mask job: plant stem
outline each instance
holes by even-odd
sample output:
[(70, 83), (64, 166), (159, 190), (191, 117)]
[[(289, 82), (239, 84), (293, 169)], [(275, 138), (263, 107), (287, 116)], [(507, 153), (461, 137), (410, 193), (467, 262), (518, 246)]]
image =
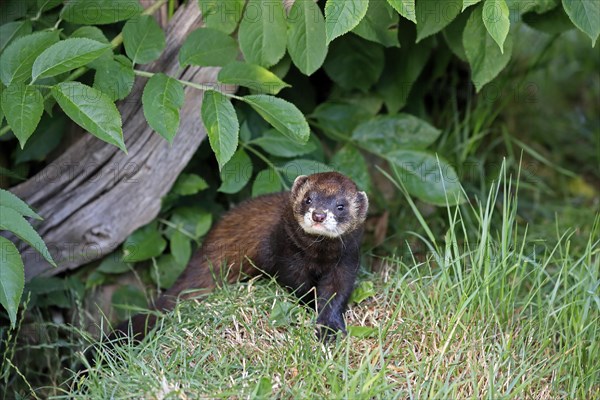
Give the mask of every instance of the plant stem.
[[(184, 85), (200, 90), (206, 91), (207, 90), (216, 90), (215, 86), (199, 84), (175, 78), (173, 78)], [(155, 74), (155, 73), (137, 70), (134, 69), (134, 73), (139, 76), (148, 78), (152, 78)], [(234, 96), (220, 91), (219, 92), (227, 96), (232, 97)]]
[(167, 226), (168, 227), (180, 232), (181, 233), (185, 236), (194, 241), (198, 244), (198, 242), (197, 238), (193, 237), (195, 236), (189, 232), (176, 224), (173, 223), (163, 218), (158, 218), (157, 221)]
[(251, 146), (247, 143), (240, 141), (240, 143), (244, 149), (246, 149), (251, 152), (268, 165), (276, 174), (280, 180), (284, 188), (288, 190), (289, 188), (281, 173), (280, 169), (275, 166), (271, 161), (260, 152)]

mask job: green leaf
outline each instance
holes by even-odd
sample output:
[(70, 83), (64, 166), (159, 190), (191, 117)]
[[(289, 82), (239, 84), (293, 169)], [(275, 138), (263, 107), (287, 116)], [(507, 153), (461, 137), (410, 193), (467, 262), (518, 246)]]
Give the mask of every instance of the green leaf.
[(147, 260), (151, 258), (156, 257), (163, 253), (166, 247), (166, 241), (162, 236), (158, 230), (156, 223), (152, 223), (135, 231), (127, 238), (123, 244), (123, 262), (137, 262)]
[(255, 137), (262, 135), (267, 130), (271, 129), (271, 125), (260, 116), (260, 114), (255, 111), (250, 107), (244, 104), (240, 104), (240, 112), (242, 118), (243, 116), (245, 120), (243, 124), (248, 132), (245, 133), (251, 137), (247, 140), (250, 140)]
[(273, 390), (273, 385), (270, 377), (262, 376), (256, 384), (252, 394), (251, 398), (256, 399), (265, 399), (271, 397)]
[(282, 2), (269, 0), (249, 0), (246, 6), (242, 20), (240, 24), (238, 35), (240, 47), (246, 61), (253, 64), (257, 64), (267, 68), (275, 64), (284, 56), (286, 48), (286, 43), (287, 27), (285, 17), (285, 12)]
[[(509, 5), (509, 8), (519, 10), (522, 12), (533, 11), (537, 13), (545, 13), (551, 10), (556, 8), (561, 2), (561, 0), (536, 0), (529, 2), (524, 2), (517, 0), (506, 0)], [(518, 2), (521, 7), (517, 8), (515, 2)], [(511, 2), (513, 7), (510, 8)]]
[(300, 71), (307, 76), (311, 75), (320, 68), (324, 61), (327, 54), (327, 47), (325, 29), (325, 21), (322, 12), (316, 3), (311, 0), (296, 0), (292, 6), (287, 19), (288, 25), (287, 44), (287, 48), (293, 62)]
[(270, 154), (279, 157), (290, 158), (305, 154), (311, 153), (317, 149), (315, 142), (310, 140), (303, 144), (298, 143), (282, 135), (277, 131), (272, 129), (267, 131), (260, 137), (254, 139), (251, 143), (257, 145)]
[(54, 277), (36, 276), (27, 282), (26, 286), (26, 290), (31, 293), (36, 295), (40, 295), (49, 294), (55, 292), (61, 292), (67, 290), (66, 283), (67, 283), (65, 279)]
[(590, 37), (592, 41), (592, 47), (594, 47), (600, 33), (600, 3), (596, 0), (562, 0), (563, 6), (568, 16), (576, 27), (578, 28)]
[(400, 15), (416, 24), (417, 23), (416, 19), (415, 0), (387, 0), (388, 2)]
[(13, 82), (16, 83), (24, 82), (31, 78), (32, 67), (36, 58), (47, 48), (59, 40), (59, 35), (58, 31), (44, 31), (34, 33), (15, 40), (8, 46), (2, 54), (2, 62), (0, 65), (0, 78), (6, 87), (10, 86)]
[(459, 14), (461, 10), (460, 2), (456, 1), (421, 0), (416, 2), (417, 36), (416, 42), (418, 43), (419, 41), (440, 31), (453, 21)]
[[(44, 12), (52, 9), (55, 8), (64, 3), (64, 0), (38, 0), (36, 1), (37, 5), (37, 8), (38, 12)], [(34, 0), (29, 0), (32, 1)]]
[(13, 155), (15, 164), (18, 164), (30, 161), (43, 161), (59, 145), (64, 133), (67, 129), (67, 124), (68, 118), (62, 114), (58, 114), (53, 117), (43, 116), (32, 136), (28, 140), (23, 149), (15, 149)]
[(483, 0), (463, 0), (463, 4), (462, 11), (463, 11), (467, 8), (478, 3), (482, 1)]
[(17, 21), (8, 23), (0, 26), (0, 53), (2, 53), (7, 46), (13, 41), (21, 37), (31, 34), (32, 30), (32, 26), (30, 20), (25, 20), (23, 21)]
[(184, 102), (184, 89), (182, 84), (175, 79), (168, 76), (162, 73), (157, 73), (148, 81), (143, 91), (142, 100), (144, 116), (151, 127), (171, 144), (179, 128), (180, 118), (179, 114)]
[(306, 143), (310, 135), (310, 129), (302, 113), (291, 103), (279, 98), (267, 95), (246, 95), (240, 99), (248, 104), (278, 131), (290, 139), (299, 143)]
[(534, 12), (526, 13), (522, 19), (526, 24), (535, 29), (553, 35), (557, 35), (574, 28), (574, 26), (570, 19), (567, 15), (563, 7), (557, 7), (552, 10), (541, 14)]
[(379, 330), (375, 327), (363, 326), (349, 326), (347, 327), (348, 335), (352, 337), (361, 338), (376, 337)]
[(185, 196), (188, 195), (192, 195), (204, 190), (209, 187), (208, 183), (202, 178), (195, 174), (182, 173), (177, 179), (175, 183), (171, 192), (176, 194)]
[(483, 86), (495, 78), (508, 63), (512, 54), (512, 37), (508, 35), (505, 45), (504, 53), (501, 52), (497, 44), (487, 32), (482, 19), (482, 6), (477, 6), (473, 11), (471, 16), (468, 20), (463, 33), (463, 44), (466, 56), (472, 70), (472, 80), (478, 93)]
[[(384, 68), (384, 52), (382, 46), (377, 46), (365, 40), (353, 35), (349, 35), (331, 45), (328, 56), (323, 67), (328, 76), (335, 82), (343, 88), (349, 90), (358, 89), (364, 92), (368, 91), (378, 80)], [(348, 68), (351, 66), (360, 66), (360, 68)]]
[(0, 83), (0, 128), (3, 124), (4, 116), (4, 112), (2, 106), (2, 101), (3, 93), (5, 89), (4, 85)]
[(94, 40), (101, 43), (109, 44), (108, 40), (102, 31), (102, 30), (95, 26), (82, 26), (73, 32), (70, 36), (70, 38), (86, 38)]
[(220, 30), (227, 34), (230, 34), (234, 32), (243, 13), (245, 2), (245, 0), (198, 0), (202, 16), (202, 17), (206, 27)]
[(222, 183), (218, 190), (220, 192), (231, 194), (236, 193), (243, 189), (249, 181), (252, 175), (253, 167), (252, 162), (250, 158), (243, 149), (239, 149), (223, 167), (221, 170), (220, 175)]
[(458, 177), (454, 169), (449, 163), (442, 159), (431, 153), (420, 150), (396, 150), (385, 155), (386, 159), (397, 168), (401, 180), (410, 194), (426, 202), (436, 205), (445, 206), (447, 201), (449, 205), (456, 205), (462, 203), (464, 199)]
[(186, 266), (191, 258), (192, 252), (191, 241), (189, 237), (185, 235), (182, 232), (175, 230), (171, 236), (170, 241), (170, 250), (176, 262), (180, 265)]
[(326, 30), (327, 44), (331, 43), (336, 38), (350, 31), (357, 26), (366, 14), (369, 4), (369, 0), (327, 0), (325, 7)]
[[(239, 135), (239, 139), (244, 142), (248, 142), (252, 140), (253, 133), (249, 126), (249, 124), (247, 120), (243, 122), (242, 123), (240, 129)], [(266, 124), (266, 122), (262, 119), (260, 120)]]
[(173, 211), (170, 222), (176, 226), (178, 230), (182, 230), (196, 239), (197, 239), (206, 234), (210, 229), (212, 222), (212, 214), (199, 207), (179, 207)]
[(11, 208), (1, 205), (0, 206), (0, 230), (6, 230), (12, 232), (21, 239), (26, 242), (43, 256), (52, 266), (56, 267), (56, 264), (52, 258), (44, 242), (40, 236), (20, 213)]
[(365, 16), (357, 26), (351, 31), (364, 39), (381, 44), (386, 47), (400, 47), (398, 36), (398, 27), (399, 17), (397, 12), (385, 1), (373, 1), (369, 3), (369, 7)]
[(27, 15), (28, 9), (32, 4), (31, 3), (32, 0), (27, 1), (19, 0), (4, 0), (2, 3), (2, 11), (0, 14), (0, 24), (4, 24), (8, 22), (14, 21), (18, 19)]
[(126, 152), (121, 124), (121, 117), (118, 110), (108, 96), (93, 88), (77, 82), (62, 82), (52, 88), (52, 94), (61, 108), (73, 121), (93, 135), (106, 142), (114, 145)]
[(417, 45), (411, 44), (404, 46), (400, 49), (390, 49), (386, 50), (385, 65), (381, 76), (376, 86), (377, 91), (383, 98), (387, 109), (390, 114), (396, 113), (406, 105), (410, 94), (413, 87), (430, 58), (432, 49), (427, 42), (423, 42)]
[(135, 76), (131, 62), (127, 57), (120, 55), (114, 56), (116, 57), (104, 61), (100, 63), (95, 67), (96, 71), (93, 87), (107, 95), (112, 101), (121, 100), (128, 96), (133, 87)]
[(334, 90), (330, 97), (332, 101), (336, 101), (344, 103), (349, 103), (364, 109), (370, 116), (374, 116), (379, 113), (383, 105), (383, 99), (374, 92), (360, 93), (357, 92), (351, 93), (334, 88)]
[(112, 304), (115, 309), (118, 319), (123, 320), (130, 318), (130, 316), (137, 313), (139, 309), (147, 308), (147, 302), (146, 297), (140, 289), (132, 285), (128, 285), (120, 287), (114, 291), (111, 300)]
[(299, 310), (295, 305), (287, 301), (276, 301), (272, 307), (271, 314), (269, 317), (269, 321), (273, 327), (291, 326), (289, 324), (293, 324)]
[(346, 144), (339, 150), (335, 154), (331, 159), (330, 164), (335, 167), (336, 170), (350, 177), (357, 185), (362, 190), (369, 191), (371, 183), (370, 178), (368, 165), (365, 159), (359, 150), (354, 145)]
[(313, 112), (310, 117), (316, 120), (318, 128), (325, 134), (331, 138), (338, 140), (350, 137), (354, 128), (367, 119), (371, 118), (371, 114), (365, 109), (354, 104), (323, 102)]
[(260, 195), (272, 193), (281, 191), (282, 187), (282, 184), (280, 179), (274, 170), (270, 168), (268, 168), (259, 172), (256, 177), (253, 183), (252, 188), (252, 197), (260, 196)]
[(270, 66), (270, 71), (272, 72), (281, 79), (283, 79), (288, 73), (291, 67), (292, 63), (291, 57), (289, 55), (285, 55), (278, 63), (271, 67)]
[(120, 252), (116, 251), (104, 257), (104, 258), (96, 270), (96, 271), (107, 274), (119, 274), (130, 271), (132, 268), (131, 264), (124, 261)]
[[(32, 300), (27, 306), (38, 307), (43, 308), (56, 307), (64, 309), (72, 309), (73, 305), (73, 299), (66, 288), (61, 291), (54, 291), (45, 295), (41, 296), (32, 296)], [(83, 296), (79, 297), (82, 298)], [(26, 288), (27, 291), (27, 285)]]
[(374, 283), (371, 281), (360, 281), (359, 283), (353, 291), (350, 297), (349, 302), (359, 304), (368, 298), (376, 295), (376, 292), (374, 288)]
[(432, 144), (439, 136), (441, 132), (426, 122), (414, 116), (407, 114), (400, 114), (396, 115), (387, 115), (378, 116), (359, 125), (354, 131), (352, 137), (356, 141), (365, 149), (378, 155), (383, 156), (393, 151), (404, 149), (422, 149)]
[(296, 177), (302, 175), (307, 175), (324, 172), (330, 172), (335, 170), (332, 167), (315, 160), (300, 159), (296, 159), (285, 164), (279, 168), (285, 179), (289, 182), (293, 182)]
[(471, 9), (463, 12), (449, 25), (443, 30), (443, 35), (446, 42), (448, 46), (454, 54), (463, 61), (467, 61), (463, 43), (463, 33), (467, 22), (470, 17), (471, 13)]
[(172, 254), (166, 254), (158, 258), (155, 265), (151, 270), (151, 277), (154, 282), (162, 288), (166, 289), (170, 288), (185, 269), (186, 263), (179, 263)]
[(12, 242), (4, 237), (0, 236), (0, 304), (7, 310), (11, 324), (11, 328), (15, 328), (17, 320), (17, 312), (23, 291), (24, 287), (24, 266), (18, 250)]
[(87, 278), (85, 282), (85, 289), (89, 289), (97, 287), (105, 283), (107, 279), (107, 275), (103, 273), (96, 270), (90, 273), (87, 277)]
[(200, 28), (190, 33), (179, 51), (179, 62), (182, 68), (188, 65), (207, 66), (223, 66), (237, 58), (238, 52), (237, 43), (233, 38), (218, 30), (207, 28)]
[(148, 15), (143, 15), (133, 18), (127, 21), (122, 31), (123, 37), (123, 42), (127, 56), (131, 59), (134, 64), (147, 64), (159, 58), (166, 45), (165, 36), (164, 32), (153, 17)]
[(22, 181), (26, 179), (24, 177), (5, 168), (1, 166), (0, 167), (0, 176), (6, 176), (13, 179), (17, 180), (21, 180)]
[(231, 62), (223, 67), (219, 72), (218, 77), (218, 81), (225, 84), (231, 84), (243, 86), (251, 89), (255, 91), (270, 94), (277, 94), (282, 89), (290, 86), (270, 71), (258, 65), (241, 62)]
[(220, 171), (234, 154), (238, 145), (239, 124), (235, 110), (229, 98), (217, 91), (205, 90), (201, 110), (201, 116), (208, 135), (210, 144), (217, 159)]
[(2, 109), (7, 120), (8, 124), (19, 141), (21, 148), (23, 148), (29, 137), (32, 135), (40, 121), (43, 111), (43, 97), (37, 88), (19, 83), (15, 83), (2, 91)]
[(39, 220), (43, 219), (36, 213), (22, 200), (12, 193), (4, 189), (0, 189), (0, 205), (12, 209), (21, 215), (26, 217), (30, 217)]
[(482, 19), (487, 30), (499, 47), (502, 53), (504, 52), (504, 43), (509, 31), (510, 25), (509, 14), (509, 10), (505, 0), (486, 0), (483, 7)]
[(63, 8), (60, 15), (63, 20), (76, 24), (87, 25), (97, 25), (108, 24), (129, 19), (139, 14), (143, 9), (138, 0), (96, 0), (92, 2), (88, 0), (69, 0)]
[(37, 57), (33, 65), (32, 72), (32, 81), (36, 81), (39, 78), (52, 77), (85, 65), (99, 57), (112, 47), (108, 44), (101, 43), (91, 39), (83, 38), (70, 38), (58, 42), (48, 48)]

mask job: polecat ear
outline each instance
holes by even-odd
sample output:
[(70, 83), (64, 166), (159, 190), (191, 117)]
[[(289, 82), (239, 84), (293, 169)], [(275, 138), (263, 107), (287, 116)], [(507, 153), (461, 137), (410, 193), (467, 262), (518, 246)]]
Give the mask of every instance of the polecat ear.
[(361, 191), (357, 192), (357, 199), (358, 209), (357, 218), (362, 221), (364, 221), (365, 220), (367, 215), (369, 202), (366, 194), (364, 191)]
[(296, 197), (296, 193), (297, 194), (299, 189), (305, 184), (308, 179), (308, 175), (299, 175), (295, 180), (291, 189), (291, 191), (292, 197)]

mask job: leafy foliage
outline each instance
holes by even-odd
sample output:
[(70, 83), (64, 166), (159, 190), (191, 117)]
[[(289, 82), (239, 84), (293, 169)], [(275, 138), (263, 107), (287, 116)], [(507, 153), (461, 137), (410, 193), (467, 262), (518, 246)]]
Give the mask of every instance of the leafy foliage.
[[(191, 33), (178, 53), (180, 65), (224, 66), (218, 78), (221, 83), (245, 86), (256, 92), (274, 95), (290, 85), (274, 74), (287, 53), (295, 67), (304, 75), (311, 75), (322, 66), (333, 81), (344, 91), (358, 90), (365, 93), (375, 89), (384, 99), (388, 114), (395, 114), (405, 106), (412, 86), (433, 54), (427, 38), (440, 32), (458, 57), (470, 63), (474, 85), (479, 90), (496, 77), (510, 60), (512, 47), (511, 15), (521, 10), (515, 1), (498, 0), (446, 2), (403, 0), (382, 2), (329, 0), (325, 2), (324, 11), (312, 0), (295, 1), (288, 13), (280, 3), (261, 0), (222, 2), (198, 1), (205, 15), (206, 26)], [(68, 116), (92, 134), (125, 150), (118, 113), (111, 103), (127, 96), (132, 85), (135, 65), (148, 63), (158, 58), (165, 47), (165, 35), (153, 18), (143, 12), (135, 0), (125, 2), (105, 1), (95, 5), (94, 13), (88, 12), (86, 1), (70, 1), (60, 9), (60, 18), (81, 27), (69, 35), (59, 31), (58, 26), (49, 29), (34, 25), (27, 19), (8, 22), (0, 28), (8, 35), (3, 44), (3, 59), (0, 76), (4, 85), (2, 113), (9, 124), (0, 133), (12, 130), (24, 146), (41, 119), (42, 101), (49, 99), (41, 89), (50, 87), (50, 94)], [(162, 74), (150, 75), (144, 93), (144, 114), (150, 125), (167, 140), (173, 141), (178, 129), (179, 111), (183, 103), (183, 86), (190, 84)], [(237, 99), (249, 104), (280, 133), (299, 143), (307, 143), (309, 129), (303, 116), (294, 105), (280, 99), (251, 94)], [(222, 104), (228, 116), (224, 120), (217, 118), (209, 130), (210, 141), (221, 168), (237, 149), (239, 129), (232, 116), (229, 100), (234, 95), (212, 91), (205, 96), (214, 103), (212, 107), (203, 107), (202, 119), (205, 123), (214, 121), (215, 104)], [(598, 35), (598, 5), (566, 1), (561, 5), (554, 2), (528, 4), (524, 12), (546, 13), (564, 8), (571, 21), (595, 42)], [(121, 36), (109, 44), (115, 49), (123, 41), (126, 57), (108, 51), (109, 45), (101, 31), (92, 25), (110, 24), (125, 20)], [(97, 70), (93, 88), (68, 82), (81, 76), (81, 72), (63, 75), (83, 66)], [(119, 81), (118, 88), (111, 88), (110, 76)], [(235, 61), (239, 50), (244, 54), (245, 62)], [(411, 27), (416, 30), (416, 37), (405, 36)], [(40, 6), (39, 12), (60, 6), (53, 3), (52, 7)], [(238, 29), (237, 39), (230, 35)]]
[(234, 39), (218, 30), (209, 28), (200, 28), (189, 35), (180, 50), (179, 55), (179, 61), (182, 68), (187, 65), (206, 66), (223, 66), (235, 60), (237, 56), (237, 45)]
[[(51, 265), (56, 266), (44, 242), (30, 224), (25, 217), (41, 220), (40, 216), (36, 213), (25, 203), (16, 196), (6, 190), (0, 189), (0, 231), (12, 232), (15, 236), (28, 243), (46, 259)], [(17, 319), (16, 315), (23, 291), (24, 285), (24, 268), (22, 260), (17, 248), (9, 239), (0, 236), (0, 303), (8, 312), (11, 324), (14, 328)]]
[(11, 85), (2, 92), (2, 110), (6, 115), (7, 121), (11, 126), (15, 136), (18, 138), (22, 148), (33, 133), (43, 114), (43, 96), (37, 88), (17, 83)]
[(123, 28), (123, 40), (126, 53), (134, 64), (146, 64), (155, 60), (159, 57), (165, 46), (165, 35), (155, 19), (147, 15), (142, 16), (130, 19)]

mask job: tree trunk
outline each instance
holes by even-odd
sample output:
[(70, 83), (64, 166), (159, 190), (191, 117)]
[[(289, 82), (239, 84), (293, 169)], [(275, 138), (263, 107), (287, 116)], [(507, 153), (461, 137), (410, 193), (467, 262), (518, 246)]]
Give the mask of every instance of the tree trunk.
[[(160, 210), (161, 198), (167, 193), (206, 135), (200, 116), (202, 92), (186, 88), (185, 105), (181, 111), (179, 131), (171, 145), (148, 126), (143, 115), (141, 96), (145, 78), (138, 78), (131, 95), (118, 105), (122, 116), (125, 141), (129, 155), (87, 133), (57, 159), (27, 181), (12, 188), (12, 192), (32, 206), (46, 220), (33, 225), (46, 243), (59, 268), (52, 268), (34, 249), (20, 245), (25, 266), (26, 280), (38, 275), (52, 275), (74, 268), (102, 257), (111, 252), (133, 231), (154, 219)], [(218, 69), (189, 67), (180, 71), (177, 57), (180, 46), (191, 31), (199, 27), (201, 20), (196, 0), (178, 10), (167, 29), (167, 46), (160, 59), (144, 68), (151, 72), (160, 72), (186, 80), (204, 84), (215, 82)]]

